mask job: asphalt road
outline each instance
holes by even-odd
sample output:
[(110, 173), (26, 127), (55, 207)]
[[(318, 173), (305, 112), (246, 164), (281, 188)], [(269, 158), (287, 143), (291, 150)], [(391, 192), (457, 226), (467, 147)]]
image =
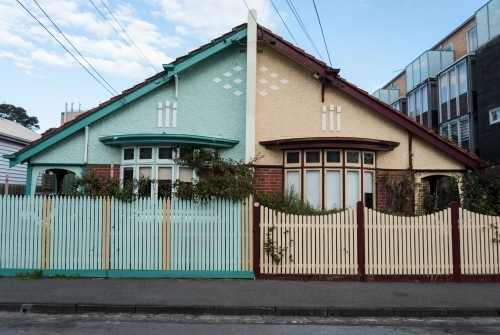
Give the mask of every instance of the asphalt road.
[(500, 334), (500, 318), (381, 318), (365, 318), (263, 317), (258, 316), (248, 317), (211, 316), (168, 315), (136, 315), (118, 314), (110, 315), (94, 314), (72, 315), (57, 315), (6, 313), (0, 313), (0, 334), (16, 334), (28, 332), (32, 334), (125, 334), (242, 334), (316, 334), (366, 334), (370, 335), (391, 334)]

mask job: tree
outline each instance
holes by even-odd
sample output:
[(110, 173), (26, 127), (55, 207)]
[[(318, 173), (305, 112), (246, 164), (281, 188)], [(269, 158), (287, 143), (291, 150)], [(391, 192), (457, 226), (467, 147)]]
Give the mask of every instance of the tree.
[(16, 122), (29, 129), (34, 131), (40, 129), (37, 117), (30, 117), (25, 109), (21, 107), (17, 107), (9, 104), (0, 104), (0, 117)]
[(52, 132), (56, 129), (57, 129), (56, 127), (53, 127), (49, 128), (44, 132), (40, 135), (44, 136)]

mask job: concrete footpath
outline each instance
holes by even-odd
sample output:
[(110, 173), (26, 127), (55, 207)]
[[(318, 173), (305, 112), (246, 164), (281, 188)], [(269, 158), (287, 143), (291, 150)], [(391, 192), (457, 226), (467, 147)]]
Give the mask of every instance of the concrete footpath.
[(453, 317), (500, 316), (500, 283), (388, 283), (372, 282), (368, 283), (342, 282), (246, 280), (147, 279), (38, 279), (26, 280), (5, 277), (0, 279), (0, 311), (36, 313), (122, 313), (167, 314), (256, 315), (379, 317), (389, 316), (408, 317)]

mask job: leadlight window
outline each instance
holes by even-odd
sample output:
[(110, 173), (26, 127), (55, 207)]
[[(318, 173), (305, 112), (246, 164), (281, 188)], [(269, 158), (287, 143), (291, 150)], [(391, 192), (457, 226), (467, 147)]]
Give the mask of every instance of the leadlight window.
[(326, 155), (326, 162), (329, 163), (341, 163), (341, 152), (339, 151), (335, 151), (327, 150)]
[(123, 150), (123, 160), (134, 160), (134, 148), (127, 148)]
[(144, 147), (146, 148), (141, 147), (140, 149), (139, 147), (139, 159), (142, 160), (151, 160), (152, 158), (152, 148), (150, 147)]
[(286, 163), (289, 164), (299, 164), (300, 162), (300, 152), (287, 152), (286, 155)]
[(164, 147), (159, 147), (158, 150), (158, 159), (163, 160), (172, 160), (173, 158), (173, 150), (172, 148)]
[(347, 151), (347, 163), (354, 164), (359, 164), (359, 152), (355, 151)]
[(366, 153), (363, 153), (364, 160), (364, 164), (367, 165), (373, 165), (374, 163), (374, 155), (373, 153), (369, 153), (365, 152)]
[(320, 151), (307, 151), (306, 154), (306, 163), (320, 163)]

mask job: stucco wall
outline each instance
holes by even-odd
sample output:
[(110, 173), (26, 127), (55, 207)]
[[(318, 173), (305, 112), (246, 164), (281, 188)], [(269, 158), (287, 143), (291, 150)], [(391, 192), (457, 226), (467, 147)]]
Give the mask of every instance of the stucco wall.
[(412, 148), (413, 156), (413, 166), (414, 170), (464, 170), (465, 166), (454, 158), (417, 136), (413, 136)]
[[(178, 74), (179, 81), (178, 100), (175, 99), (175, 85), (173, 80), (92, 124), (89, 133), (88, 164), (117, 164), (121, 163), (120, 148), (105, 146), (99, 141), (99, 137), (120, 134), (158, 133), (177, 134), (186, 134), (238, 139), (240, 143), (231, 149), (220, 150), (224, 156), (240, 160), (244, 158), (245, 148), (246, 54), (237, 52), (241, 46), (233, 45), (222, 51)], [(65, 139), (38, 154), (32, 159), (32, 163), (83, 163), (84, 131), (82, 130), (66, 139)], [(163, 102), (163, 119), (166, 100), (170, 101), (170, 127), (158, 127), (158, 102)], [(177, 102), (177, 127), (172, 127), (173, 102)], [(216, 78), (222, 79), (216, 83), (212, 80)], [(232, 85), (227, 90), (223, 85)]]
[[(282, 164), (282, 154), (280, 150), (267, 150), (257, 142), (265, 140), (306, 137), (355, 137), (393, 141), (401, 144), (391, 152), (379, 152), (377, 156), (377, 167), (381, 168), (404, 169), (408, 168), (408, 135), (403, 128), (362, 104), (331, 85), (327, 84), (325, 91), (325, 101), (321, 103), (321, 82), (313, 77), (313, 72), (276, 50), (265, 45), (258, 45), (264, 53), (258, 53), (257, 62), (257, 100), (256, 123), (256, 152), (264, 155), (257, 164)], [(335, 106), (334, 119), (334, 132), (329, 130), (330, 107), (331, 103)], [(322, 105), (327, 107), (326, 131), (322, 131)], [(337, 131), (336, 107), (341, 105), (341, 130)], [(285, 78), (287, 83), (280, 82)], [(263, 90), (268, 94), (263, 96)]]

